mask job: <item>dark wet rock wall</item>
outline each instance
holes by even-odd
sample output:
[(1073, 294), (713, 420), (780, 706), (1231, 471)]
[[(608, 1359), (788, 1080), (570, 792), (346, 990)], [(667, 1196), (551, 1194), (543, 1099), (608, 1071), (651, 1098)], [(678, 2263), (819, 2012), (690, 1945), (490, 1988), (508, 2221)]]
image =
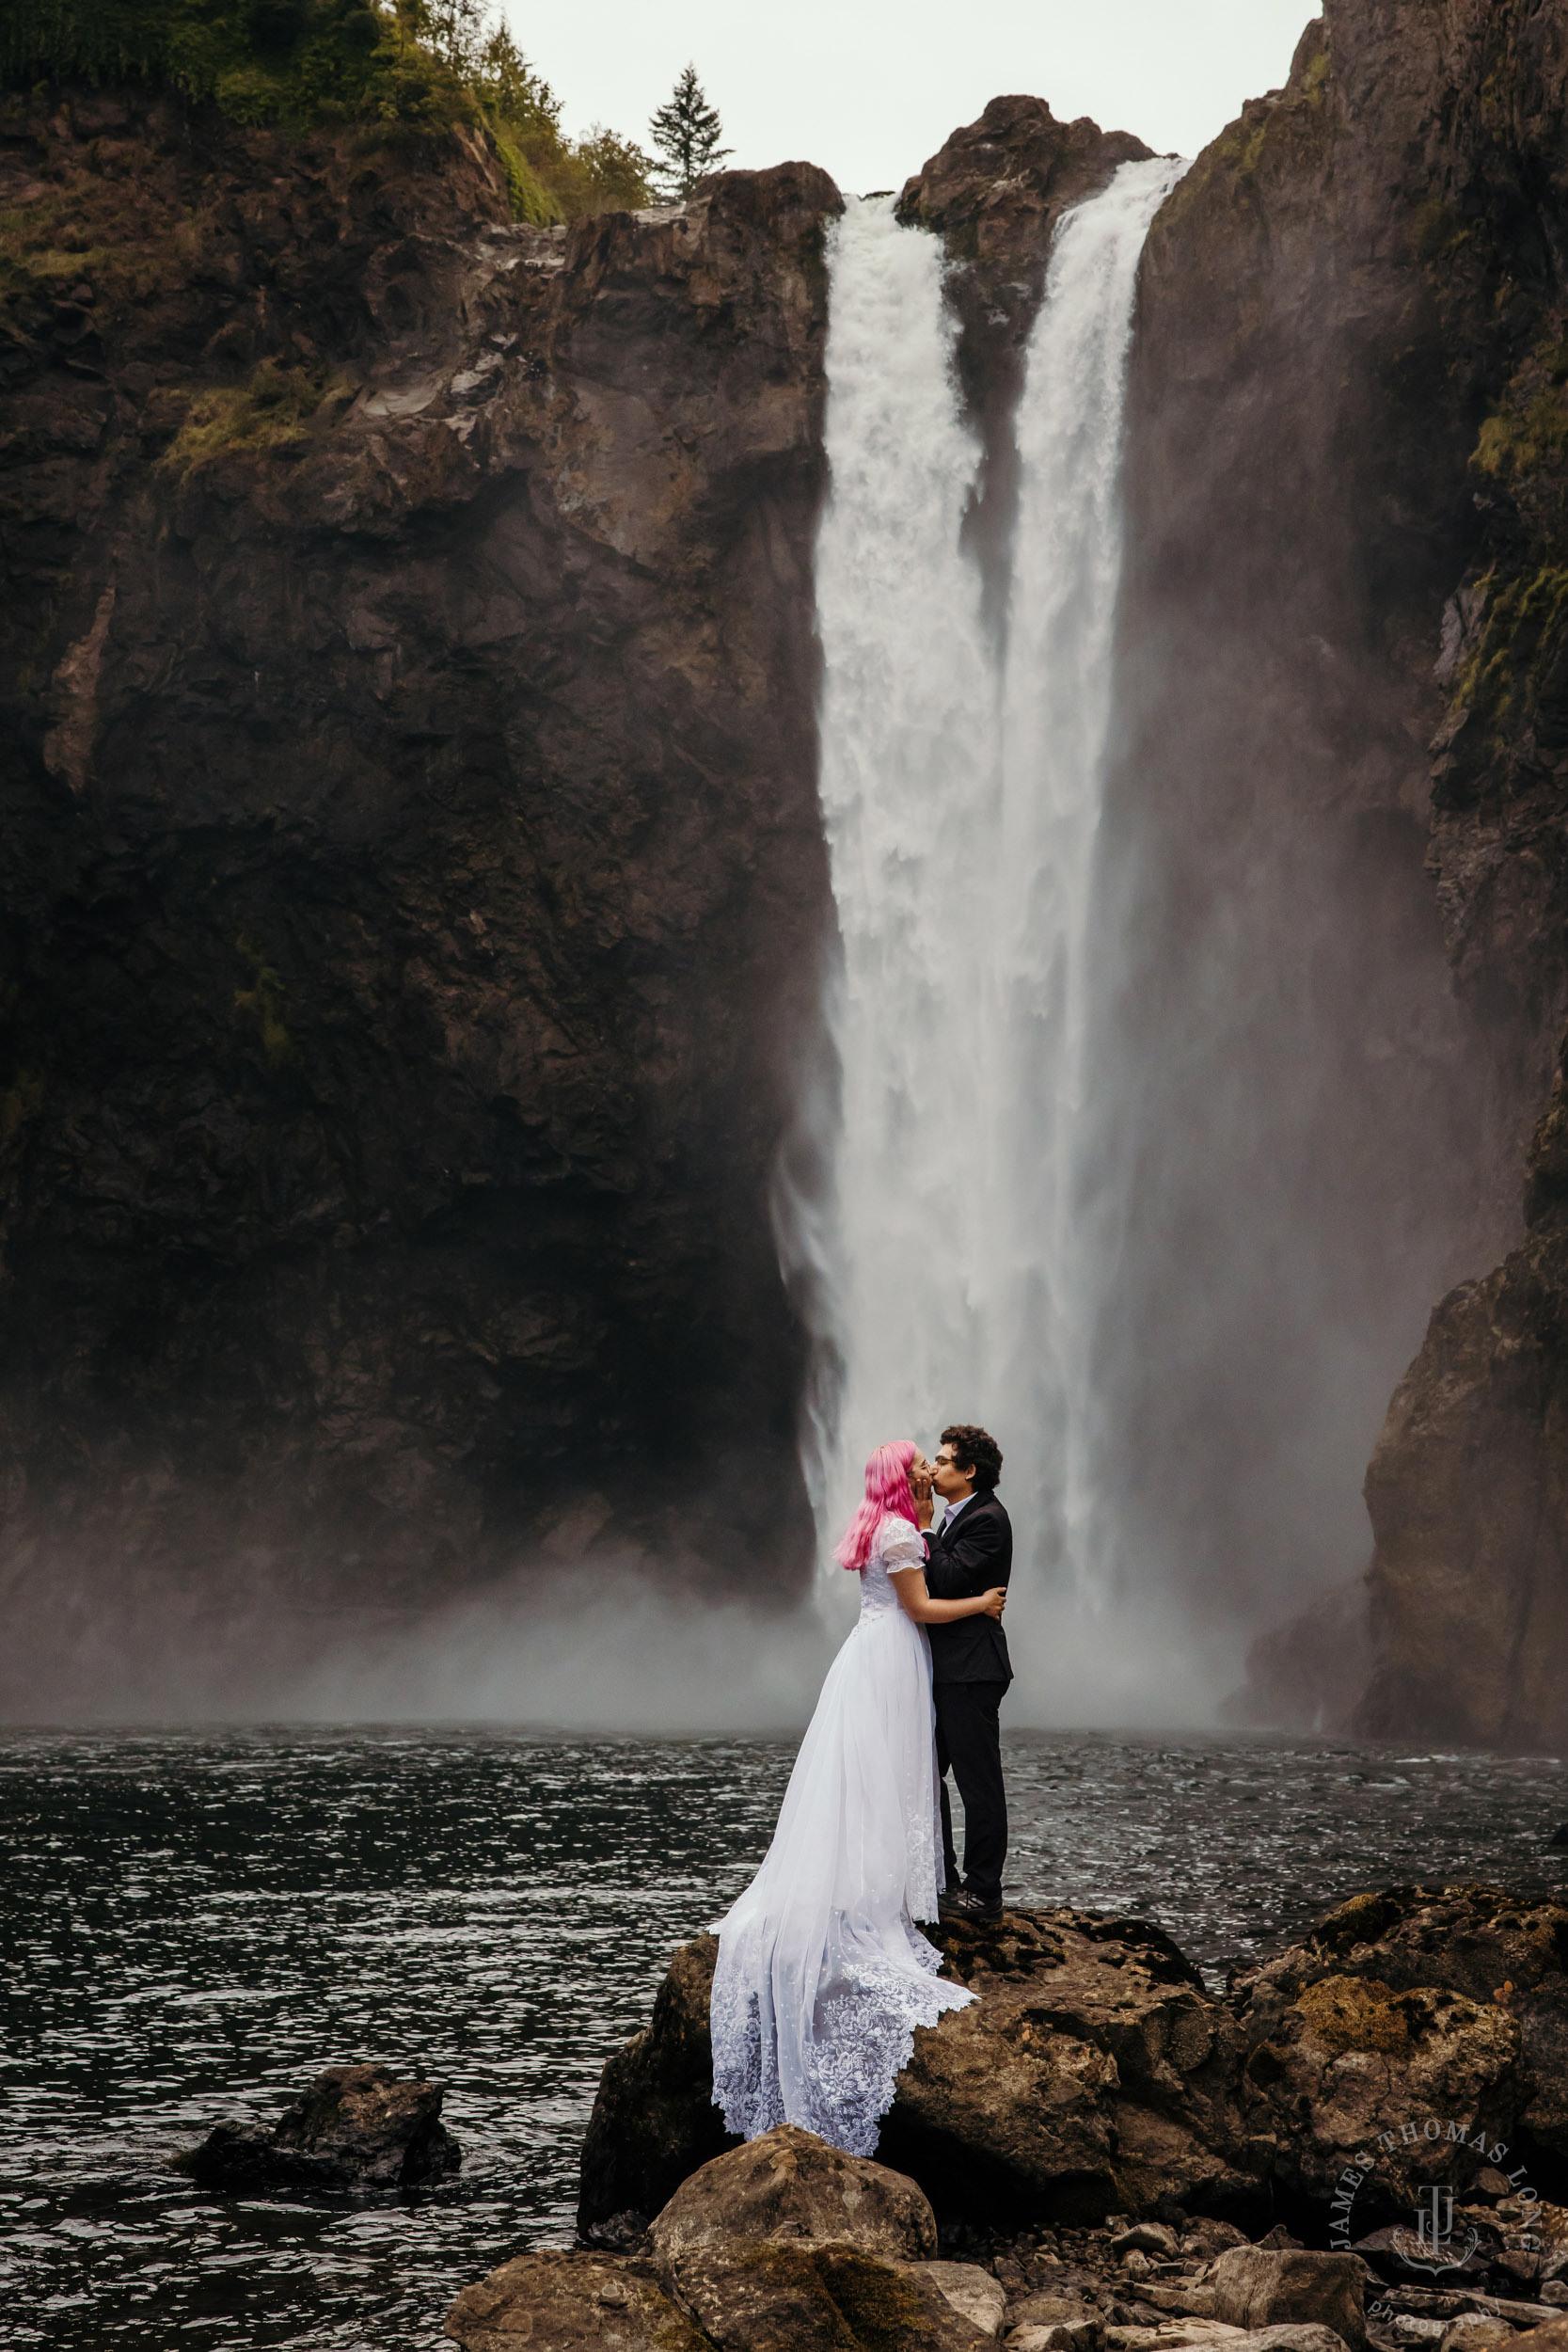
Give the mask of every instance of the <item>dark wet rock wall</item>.
[[(1102, 1068), (1138, 1102), (1145, 1146), (1121, 1199), (1128, 1294), (1158, 1302), (1133, 1353), (1106, 1339), (1106, 1381), (1122, 1456), (1133, 1465), (1131, 1553), (1166, 1563), (1191, 1597), (1269, 1596), (1277, 1613), (1361, 1571), (1370, 1550), (1354, 1479), (1436, 1297), (1495, 1263), (1519, 1236), (1527, 1142), (1545, 1097), (1562, 1023), (1559, 855), (1541, 795), (1513, 842), (1433, 759), (1465, 612), (1450, 600), (1488, 560), (1497, 491), (1474, 462), (1486, 421), (1559, 303), (1562, 18), (1555, 8), (1338, 0), (1304, 34), (1287, 87), (1251, 103), (1179, 185), (1154, 225), (1144, 262), (1133, 372), (1123, 711), (1108, 834), (1130, 881), (1108, 915), (1122, 945), (1121, 1001)], [(1374, 1673), (1358, 1719), (1369, 1733), (1554, 1737), (1561, 1717), (1540, 1677), (1497, 1698), (1529, 1646), (1561, 1677), (1564, 1630), (1550, 1615), (1560, 1575), (1538, 1522), (1560, 1523), (1541, 1431), (1554, 1350), (1552, 1286), (1514, 1260), (1509, 1333), (1483, 1331), (1497, 1280), (1449, 1298), (1390, 1417), (1372, 1471)], [(1491, 1676), (1491, 1708), (1454, 1706), (1456, 1686)], [(1288, 1718), (1298, 1695), (1281, 1684), (1254, 1711)], [(1355, 1654), (1360, 1605), (1346, 1583), (1345, 1651)], [(1435, 1415), (1438, 1458), (1418, 1459), (1417, 1427)]]
[(786, 1593), (811, 1556), (793, 1438), (802, 1344), (778, 1276), (768, 1195), (798, 1046), (813, 1024), (829, 897), (816, 798), (810, 546), (819, 495), (824, 226), (840, 199), (810, 166), (720, 177), (683, 215), (611, 215), (551, 232), (514, 226), (494, 159), (460, 142), (436, 159), (366, 151), (362, 134), (287, 141), (137, 95), (6, 101), (0, 170), (30, 237), (4, 283), (4, 1057), (0, 1117), (8, 1706), (82, 1696), (71, 1658), (88, 1629), (130, 1693), (138, 1652), (206, 1613), (271, 1641), (292, 1612), (318, 1645), (325, 1610), (416, 1608), (518, 1561), (561, 1519), (718, 1591), (772, 1563)]

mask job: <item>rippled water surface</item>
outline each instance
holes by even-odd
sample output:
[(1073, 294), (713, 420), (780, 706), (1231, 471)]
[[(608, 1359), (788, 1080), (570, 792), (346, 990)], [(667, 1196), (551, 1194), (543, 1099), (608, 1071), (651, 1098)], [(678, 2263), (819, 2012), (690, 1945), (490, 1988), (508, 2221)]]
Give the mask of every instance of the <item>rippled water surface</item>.
[[(577, 2149), (605, 2055), (642, 2023), (671, 1947), (712, 1918), (761, 1858), (793, 1754), (793, 1740), (570, 1739), (515, 1733), (356, 1731), (13, 1736), (0, 1743), (8, 1853), (2, 1909), (7, 2006), (0, 2181), (8, 2352), (40, 2345), (168, 2352), (170, 2346), (435, 2347), (451, 2294), (515, 2249), (571, 2238)], [(1138, 1911), (1168, 1927), (1215, 1980), (1354, 1888), (1405, 1879), (1476, 1876), (1562, 1887), (1568, 1858), (1544, 1843), (1568, 1811), (1557, 1761), (1384, 1754), (1250, 1737), (1218, 1740), (1020, 1734), (1006, 1748), (1015, 1829), (1008, 1889), (1017, 1899)], [(166, 2163), (223, 2117), (270, 2120), (321, 2065), (375, 2058), (440, 2082), (466, 2162), (455, 2183), (388, 2204), (233, 2201), (195, 2192)]]

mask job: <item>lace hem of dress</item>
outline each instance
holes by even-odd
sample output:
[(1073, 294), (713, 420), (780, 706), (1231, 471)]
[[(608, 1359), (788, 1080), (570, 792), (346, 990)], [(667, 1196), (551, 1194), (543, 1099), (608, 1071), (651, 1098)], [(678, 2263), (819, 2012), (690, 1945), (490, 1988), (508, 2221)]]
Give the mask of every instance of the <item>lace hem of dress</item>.
[(848, 2154), (870, 2157), (877, 2149), (880, 2120), (894, 2102), (898, 2075), (912, 2055), (914, 2027), (935, 2025), (944, 2010), (973, 2002), (973, 1993), (937, 1979), (942, 1958), (924, 1938), (911, 1932), (911, 1958), (930, 1977), (924, 1984), (903, 1969), (861, 1959), (823, 1968), (823, 1989), (815, 2007), (813, 2038), (803, 2057), (802, 2077), (787, 2095), (779, 2076), (777, 2034), (762, 2029), (759, 1993), (744, 1969), (731, 1976), (729, 1998), (716, 1982), (711, 2021), (715, 2106), (721, 2107), (727, 2130), (749, 2140), (785, 2122), (807, 2129)]

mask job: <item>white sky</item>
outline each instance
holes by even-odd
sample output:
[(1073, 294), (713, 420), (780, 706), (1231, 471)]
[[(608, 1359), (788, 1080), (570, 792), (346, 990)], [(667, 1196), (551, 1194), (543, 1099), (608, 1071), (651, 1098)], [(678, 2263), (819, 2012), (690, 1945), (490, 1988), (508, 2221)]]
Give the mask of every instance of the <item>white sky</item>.
[(648, 119), (689, 58), (721, 115), (735, 167), (762, 167), (791, 158), (819, 163), (850, 193), (897, 186), (994, 95), (1026, 91), (1045, 98), (1061, 119), (1089, 114), (1104, 127), (1132, 131), (1157, 151), (1194, 154), (1235, 116), (1244, 99), (1283, 84), (1296, 40), (1314, 11), (1311, 0), (973, 0), (967, 8), (945, 0), (571, 0), (546, 9), (503, 0), (518, 44), (563, 102), (563, 128), (576, 136), (596, 120), (646, 146)]

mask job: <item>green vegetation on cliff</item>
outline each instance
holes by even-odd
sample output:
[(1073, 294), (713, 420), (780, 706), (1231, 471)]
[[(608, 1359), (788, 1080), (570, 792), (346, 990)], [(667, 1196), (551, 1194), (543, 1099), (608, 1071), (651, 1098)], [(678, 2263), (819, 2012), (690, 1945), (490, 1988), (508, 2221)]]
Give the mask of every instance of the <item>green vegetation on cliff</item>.
[(399, 146), (442, 140), (462, 127), (489, 138), (503, 167), (515, 213), (540, 223), (649, 201), (647, 159), (634, 144), (597, 125), (586, 140), (572, 142), (560, 130), (560, 101), (529, 66), (504, 25), (491, 25), (487, 0), (0, 0), (0, 80), (8, 86), (137, 81), (175, 90), (192, 103), (214, 104), (239, 124), (305, 129), (356, 122), (368, 141)]
[(1486, 557), (1472, 578), (1469, 592), (1479, 621), (1472, 644), (1452, 682), (1449, 736), (1458, 741), (1461, 716), (1466, 723), (1445, 796), (1471, 787), (1487, 762), (1560, 756), (1564, 737), (1560, 712), (1568, 681), (1568, 321), (1554, 313), (1481, 425), (1469, 466), (1485, 485), (1480, 500), (1488, 515)]

